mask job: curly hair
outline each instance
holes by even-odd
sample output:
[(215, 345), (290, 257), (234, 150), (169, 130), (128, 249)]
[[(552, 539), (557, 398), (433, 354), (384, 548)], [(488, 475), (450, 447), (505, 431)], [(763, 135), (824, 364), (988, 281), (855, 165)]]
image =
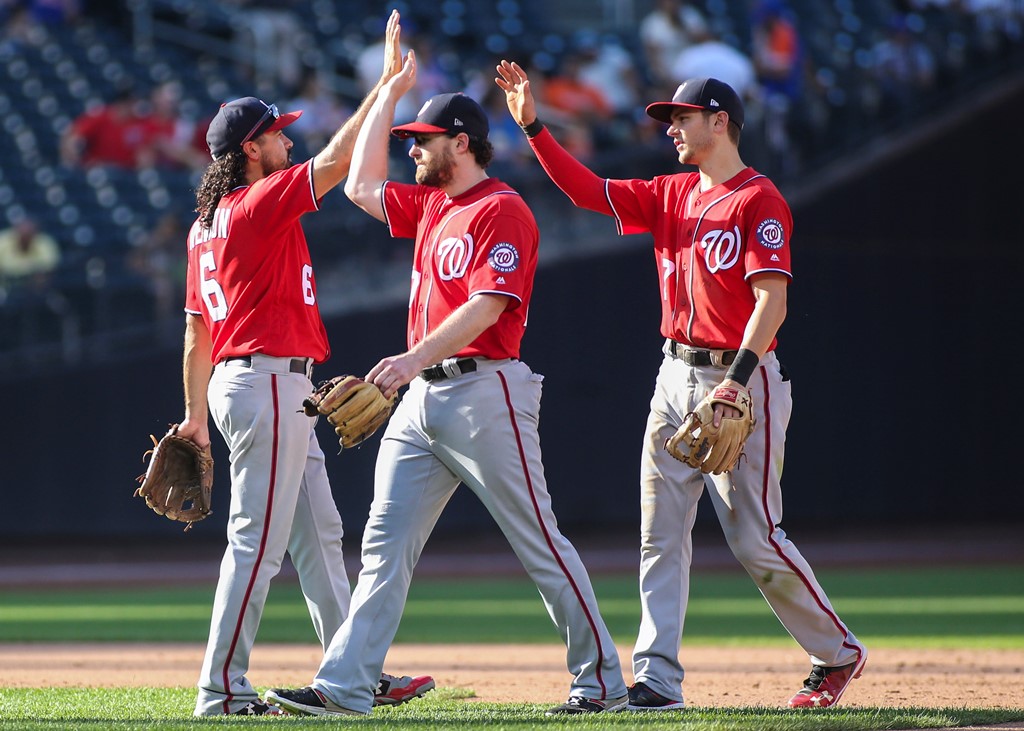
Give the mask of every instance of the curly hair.
[(205, 172), (196, 190), (196, 211), (199, 215), (201, 225), (207, 228), (211, 227), (217, 206), (222, 197), (238, 186), (245, 184), (246, 156), (241, 150), (233, 150), (211, 163)]
[(492, 160), (494, 155), (494, 149), (492, 143), (487, 139), (469, 136), (469, 150), (473, 155), (479, 167), (486, 169)]

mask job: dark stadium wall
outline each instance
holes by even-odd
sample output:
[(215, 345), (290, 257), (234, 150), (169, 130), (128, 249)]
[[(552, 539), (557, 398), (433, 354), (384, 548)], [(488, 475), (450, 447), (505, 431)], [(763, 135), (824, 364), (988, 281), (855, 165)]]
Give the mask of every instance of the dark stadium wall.
[[(1024, 512), (1024, 492), (1019, 475), (1000, 468), (1019, 448), (1021, 401), (1012, 385), (1019, 349), (1012, 340), (1020, 329), (1019, 291), (1024, 262), (1017, 229), (1015, 167), (1001, 145), (1021, 146), (1008, 125), (1024, 117), (1024, 100), (1017, 99), (987, 116), (993, 128), (979, 139), (974, 121), (795, 211), (794, 280), (778, 353), (793, 377), (794, 410), (788, 436), (784, 484), (786, 525), (841, 529), (1018, 520)], [(639, 521), (637, 478), (641, 437), (660, 354), (656, 274), (648, 241), (636, 236), (633, 248), (546, 266), (539, 272), (522, 357), (546, 379), (540, 429), (549, 486), (561, 525), (577, 531), (615, 527), (634, 533)], [(0, 443), (4, 496), (9, 504), (4, 539), (49, 536), (112, 537), (177, 535), (182, 527), (154, 515), (132, 494), (150, 432), (159, 436), (181, 412), (179, 351), (125, 355), (113, 364), (44, 378), (29, 373), (3, 386), (5, 437)], [(380, 358), (404, 348), (405, 308), (397, 307), (376, 313), (354, 314), (327, 322), (335, 353), (317, 374), (364, 373)], [(371, 498), (376, 439), (359, 449), (335, 456), (333, 434), (322, 422), (318, 427), (339, 506), (351, 537), (360, 534)], [(222, 540), (229, 492), (227, 455), (216, 437), (215, 516), (195, 526), (189, 540)], [(438, 533), (493, 528), (493, 522), (464, 487), (445, 510)], [(975, 147), (972, 157), (953, 155), (967, 137)], [(705, 507), (698, 521), (711, 525), (714, 513)]]

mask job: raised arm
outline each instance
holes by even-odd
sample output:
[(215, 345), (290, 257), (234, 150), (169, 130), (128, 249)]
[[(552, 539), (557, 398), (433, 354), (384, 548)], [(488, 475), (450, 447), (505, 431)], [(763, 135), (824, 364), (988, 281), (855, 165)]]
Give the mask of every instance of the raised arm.
[(396, 105), (401, 97), (416, 83), (416, 63), (414, 51), (410, 50), (400, 71), (385, 84), (371, 107), (357, 137), (350, 174), (345, 184), (345, 194), (358, 206), (379, 220), (385, 221), (381, 190), (387, 178), (390, 131), (393, 123)]
[(605, 191), (606, 181), (577, 160), (558, 143), (537, 117), (535, 103), (527, 74), (517, 63), (504, 60), (496, 67), (498, 75), (494, 81), (505, 94), (508, 108), (512, 117), (528, 136), (530, 144), (541, 165), (550, 178), (570, 199), (576, 206), (608, 215), (613, 213)]
[(312, 163), (314, 192), (318, 200), (340, 183), (349, 173), (356, 137), (370, 109), (385, 84), (402, 69), (402, 60), (400, 48), (400, 14), (393, 10), (386, 23), (384, 64), (381, 78), (367, 95), (353, 114), (335, 134), (322, 151), (316, 155)]

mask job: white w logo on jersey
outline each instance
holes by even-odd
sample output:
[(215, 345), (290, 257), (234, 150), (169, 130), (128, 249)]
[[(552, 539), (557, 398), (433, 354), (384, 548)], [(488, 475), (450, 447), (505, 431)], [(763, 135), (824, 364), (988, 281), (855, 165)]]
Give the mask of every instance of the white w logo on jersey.
[(438, 277), (444, 281), (461, 278), (465, 275), (473, 255), (473, 237), (467, 233), (461, 238), (446, 238), (437, 245), (437, 267)]
[(704, 251), (705, 260), (709, 272), (713, 273), (731, 268), (738, 262), (741, 248), (741, 235), (737, 225), (732, 231), (715, 230), (707, 232), (702, 238), (700, 242), (701, 247)]

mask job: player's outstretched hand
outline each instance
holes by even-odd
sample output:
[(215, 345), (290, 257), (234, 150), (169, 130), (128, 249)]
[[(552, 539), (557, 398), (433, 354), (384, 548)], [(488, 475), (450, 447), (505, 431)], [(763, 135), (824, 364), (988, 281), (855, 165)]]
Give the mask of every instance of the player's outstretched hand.
[(400, 36), (401, 30), (400, 15), (397, 10), (393, 10), (387, 22), (385, 34), (384, 65), (380, 83), (386, 82), (401, 71), (403, 67), (403, 57), (400, 45)]
[(382, 91), (382, 95), (386, 97), (400, 98), (415, 85), (417, 72), (417, 66), (414, 51), (410, 49), (407, 53), (400, 72), (391, 78), (385, 85)]
[(517, 124), (524, 127), (533, 122), (537, 119), (535, 102), (530, 87), (530, 83), (525, 70), (513, 61), (502, 60), (496, 68), (498, 75), (495, 79), (495, 83), (504, 91), (508, 108), (512, 117)]

